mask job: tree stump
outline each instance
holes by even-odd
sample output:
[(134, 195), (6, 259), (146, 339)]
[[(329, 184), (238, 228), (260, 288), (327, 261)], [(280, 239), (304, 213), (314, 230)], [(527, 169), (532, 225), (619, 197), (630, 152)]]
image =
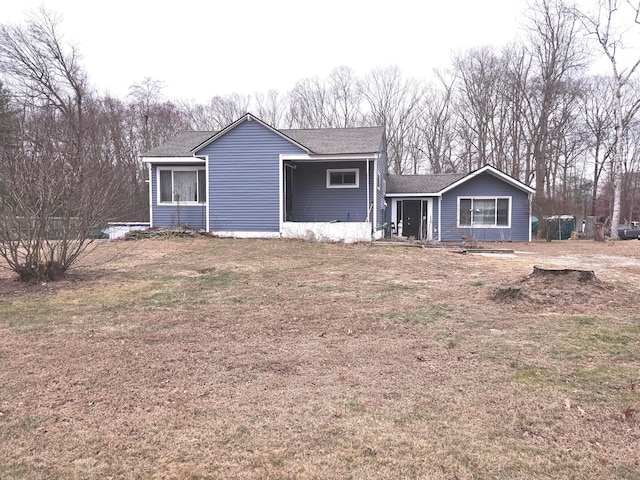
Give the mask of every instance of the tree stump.
[(578, 278), (576, 279), (581, 282), (588, 282), (597, 280), (593, 270), (570, 268), (551, 268), (539, 266), (534, 266), (533, 271), (530, 277), (552, 277), (556, 278), (566, 276), (564, 277), (569, 277), (573, 276)]

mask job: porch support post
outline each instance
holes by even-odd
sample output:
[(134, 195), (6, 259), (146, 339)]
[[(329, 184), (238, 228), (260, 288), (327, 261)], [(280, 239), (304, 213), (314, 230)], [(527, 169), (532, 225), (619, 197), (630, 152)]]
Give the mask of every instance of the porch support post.
[(279, 197), (279, 233), (281, 237), (283, 232), (284, 210), (284, 191), (283, 193), (284, 185), (283, 177), (284, 175), (284, 161), (283, 156), (284, 155), (280, 154), (278, 163), (279, 167), (278, 181)]
[(365, 221), (369, 222), (369, 216), (370, 194), (370, 160), (366, 160), (366, 166), (367, 188), (367, 201), (366, 210), (364, 210), (368, 213), (366, 214)]
[(377, 206), (378, 194), (378, 188), (381, 188), (381, 185), (378, 185), (378, 165), (377, 158), (374, 158), (373, 163), (374, 168), (373, 171), (373, 182), (372, 180), (373, 188), (373, 224), (372, 224), (374, 239), (377, 233), (377, 222), (378, 224), (377, 214), (378, 204)]
[[(148, 169), (149, 181), (148, 185), (149, 191), (149, 197), (150, 227), (153, 227), (153, 214), (154, 216), (153, 207), (153, 185), (156, 179), (152, 178), (152, 174), (153, 168), (151, 163), (148, 163)], [(156, 185), (156, 189), (160, 187)]]
[(438, 242), (442, 241), (442, 231), (441, 212), (442, 196), (439, 196), (438, 199)]

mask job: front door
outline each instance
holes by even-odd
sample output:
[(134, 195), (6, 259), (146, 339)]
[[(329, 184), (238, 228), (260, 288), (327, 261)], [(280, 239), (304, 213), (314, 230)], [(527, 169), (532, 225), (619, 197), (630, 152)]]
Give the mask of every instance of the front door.
[(403, 216), (402, 220), (403, 226), (402, 235), (405, 237), (412, 237), (416, 239), (421, 239), (421, 200), (404, 200), (402, 208)]

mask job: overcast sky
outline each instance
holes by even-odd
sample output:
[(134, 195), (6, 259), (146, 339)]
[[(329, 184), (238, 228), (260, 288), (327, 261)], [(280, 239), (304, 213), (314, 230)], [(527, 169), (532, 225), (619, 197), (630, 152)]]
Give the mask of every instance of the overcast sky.
[(323, 0), (311, 2), (287, 0), (199, 1), (115, 0), (96, 2), (81, 0), (21, 0), (3, 4), (0, 14), (0, 21), (4, 23), (22, 22), (26, 13), (41, 6), (62, 16), (61, 31), (67, 41), (74, 43), (82, 54), (85, 67), (94, 86), (99, 92), (124, 97), (131, 85), (147, 77), (164, 82), (164, 94), (171, 99), (191, 99), (204, 103), (214, 96), (236, 92), (248, 94), (276, 89), (284, 93), (300, 79), (315, 76), (326, 77), (336, 66), (347, 65), (361, 75), (378, 66), (398, 65), (407, 76), (430, 77), (433, 68), (444, 68), (449, 65), (451, 52), (482, 45), (502, 45), (516, 39), (521, 29), (526, 0), (391, 0)]

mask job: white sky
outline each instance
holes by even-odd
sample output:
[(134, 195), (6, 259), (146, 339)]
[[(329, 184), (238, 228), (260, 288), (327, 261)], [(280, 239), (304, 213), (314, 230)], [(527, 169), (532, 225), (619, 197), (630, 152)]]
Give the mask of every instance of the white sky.
[(4, 0), (0, 12), (0, 23), (16, 23), (24, 20), (26, 12), (42, 6), (63, 16), (60, 30), (68, 41), (76, 45), (81, 53), (90, 79), (99, 92), (124, 97), (131, 85), (147, 77), (164, 82), (164, 94), (170, 99), (191, 99), (204, 103), (214, 95), (265, 92), (273, 88), (285, 94), (299, 79), (316, 76), (325, 77), (337, 66), (347, 65), (361, 75), (378, 66), (398, 65), (406, 75), (428, 78), (434, 68), (447, 68), (451, 52), (482, 45), (502, 45), (516, 39), (527, 0), (317, 0), (313, 2), (286, 0), (187, 0), (162, 2), (155, 0), (115, 0), (96, 2), (84, 0)]

